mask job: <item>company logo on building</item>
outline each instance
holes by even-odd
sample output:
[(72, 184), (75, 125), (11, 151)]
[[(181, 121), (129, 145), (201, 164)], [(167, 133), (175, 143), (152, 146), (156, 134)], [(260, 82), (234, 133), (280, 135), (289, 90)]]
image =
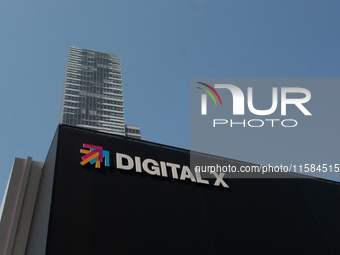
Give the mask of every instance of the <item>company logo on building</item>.
[[(281, 116), (287, 116), (287, 105), (294, 105), (306, 116), (310, 116), (312, 115), (303, 104), (307, 103), (311, 99), (311, 95), (310, 91), (304, 88), (296, 87), (282, 87), (280, 91), (281, 95), (280, 100)], [(253, 127), (262, 127), (267, 123), (273, 127), (274, 127), (276, 122), (280, 122), (282, 127), (295, 127), (299, 123), (294, 119), (253, 119), (247, 120), (245, 119), (241, 122), (236, 122), (231, 119), (213, 119), (213, 128), (217, 125), (223, 125), (230, 123), (231, 127), (238, 125)], [(230, 84), (215, 84), (214, 88), (210, 85), (199, 82), (198, 83), (206, 86), (212, 90), (219, 99), (222, 107), (222, 102), (219, 95), (215, 89), (226, 89), (231, 93), (233, 101), (232, 108), (232, 115), (245, 115), (245, 97), (243, 91), (237, 86)], [(253, 114), (259, 116), (265, 116), (273, 114), (277, 110), (279, 102), (278, 95), (278, 87), (272, 87), (272, 106), (268, 109), (260, 110), (255, 108), (253, 102), (253, 87), (247, 87), (247, 102), (248, 110)], [(207, 99), (206, 94), (201, 94), (201, 115), (207, 115)], [(216, 101), (212, 94), (207, 89), (198, 88), (208, 93), (216, 105)], [(293, 94), (303, 96), (299, 98), (287, 98), (287, 94)], [(230, 110), (226, 109), (226, 114), (230, 113)]]
[(81, 165), (85, 165), (86, 163), (95, 164), (95, 168), (100, 168), (101, 166), (101, 161), (102, 163), (104, 158), (105, 160), (105, 166), (109, 167), (110, 165), (110, 158), (109, 151), (103, 150), (103, 148), (102, 147), (88, 144), (83, 144), (83, 147), (87, 148), (90, 150), (81, 149), (80, 152), (84, 154), (87, 154), (82, 157), (80, 157), (84, 160), (80, 162)]
[[(122, 153), (116, 152), (115, 157), (115, 165), (116, 169), (125, 170), (135, 170), (135, 172), (140, 173), (144, 172), (150, 175), (154, 175), (164, 177), (170, 177), (170, 176), (174, 179), (184, 180), (188, 179), (192, 182), (204, 184), (210, 184), (209, 180), (203, 179), (201, 176), (200, 171), (191, 171), (190, 167), (171, 162), (160, 161), (150, 158), (145, 158), (143, 159), (139, 156), (132, 156)], [(85, 154), (87, 154), (80, 158), (84, 159), (79, 164), (84, 165), (88, 163), (95, 164), (96, 169), (101, 167), (101, 163), (105, 157), (105, 166), (110, 168), (110, 155), (109, 151), (105, 151), (102, 147), (83, 143), (83, 147), (87, 148), (90, 150), (81, 149), (80, 152)], [(222, 186), (225, 188), (230, 188), (223, 179), (225, 173), (218, 173), (214, 171), (210, 173), (215, 179), (214, 186)]]

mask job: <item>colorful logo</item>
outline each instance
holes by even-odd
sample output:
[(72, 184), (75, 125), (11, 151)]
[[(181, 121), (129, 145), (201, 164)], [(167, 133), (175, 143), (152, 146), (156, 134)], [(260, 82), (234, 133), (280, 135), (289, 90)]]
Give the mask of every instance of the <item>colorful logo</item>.
[(83, 144), (83, 147), (88, 148), (91, 150), (81, 149), (80, 152), (87, 155), (85, 155), (82, 157), (80, 157), (84, 160), (79, 163), (82, 165), (84, 165), (89, 162), (92, 164), (95, 164), (95, 168), (100, 168), (100, 162), (103, 162), (103, 158), (105, 158), (105, 166), (108, 167), (110, 166), (110, 160), (109, 151), (105, 151), (102, 147), (88, 144)]
[[(207, 103), (206, 94), (202, 94), (201, 100), (202, 100), (201, 110), (201, 114), (204, 115), (208, 114), (207, 113)], [(214, 88), (207, 84), (200, 82), (196, 82), (198, 83), (205, 86), (211, 90), (217, 97), (218, 98), (221, 105), (222, 107), (222, 102), (220, 97), (216, 90)], [(214, 97), (210, 91), (206, 89), (200, 87), (196, 87), (206, 92), (213, 100), (215, 104), (216, 105), (217, 105), (216, 101)]]

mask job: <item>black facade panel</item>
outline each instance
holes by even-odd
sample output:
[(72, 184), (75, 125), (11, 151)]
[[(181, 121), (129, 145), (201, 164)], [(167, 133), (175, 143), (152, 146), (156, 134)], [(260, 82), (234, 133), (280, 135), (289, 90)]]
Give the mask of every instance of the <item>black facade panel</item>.
[[(189, 165), (191, 155), (186, 151), (112, 135), (61, 125), (59, 129), (59, 139), (54, 181), (48, 239), (46, 254), (50, 255), (61, 254), (181, 254), (340, 254), (339, 240), (340, 212), (340, 186), (335, 183), (304, 179), (228, 179), (229, 189), (180, 180), (173, 179), (169, 170), (169, 177), (154, 176), (145, 172), (137, 173), (135, 169), (129, 170), (120, 170), (115, 168), (115, 153), (117, 152), (144, 159), (149, 158), (160, 161)], [(99, 170), (89, 163), (82, 166), (81, 162), (83, 143), (101, 146), (110, 153), (111, 167), (102, 166)]]

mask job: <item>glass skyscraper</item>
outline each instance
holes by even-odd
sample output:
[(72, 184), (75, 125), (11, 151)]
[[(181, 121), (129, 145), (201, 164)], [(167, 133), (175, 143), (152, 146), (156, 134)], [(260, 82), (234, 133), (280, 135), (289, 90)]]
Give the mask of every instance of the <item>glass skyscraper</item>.
[(78, 126), (98, 131), (141, 139), (140, 127), (125, 126), (124, 115), (121, 66), (120, 56), (108, 54), (95, 51), (82, 49), (70, 46), (69, 50), (66, 69), (63, 84), (62, 99), (59, 119), (59, 123)]

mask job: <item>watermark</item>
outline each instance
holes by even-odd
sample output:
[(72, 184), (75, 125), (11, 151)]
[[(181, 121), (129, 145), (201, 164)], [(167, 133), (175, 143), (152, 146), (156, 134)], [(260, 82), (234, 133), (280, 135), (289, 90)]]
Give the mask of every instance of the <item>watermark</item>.
[(229, 174), (238, 173), (258, 173), (264, 175), (270, 173), (296, 173), (300, 174), (307, 173), (340, 173), (340, 164), (316, 164), (310, 163), (312, 164), (303, 164), (297, 165), (293, 164), (287, 165), (279, 164), (281, 165), (273, 165), (269, 164), (265, 165), (237, 165), (239, 166), (229, 164), (227, 165), (220, 165), (218, 164), (214, 165), (194, 166), (195, 172), (206, 173), (225, 173)]
[[(336, 78), (220, 78), (192, 78), (190, 82), (190, 151), (211, 155), (209, 162), (202, 162), (191, 154), (191, 166), (206, 166), (211, 168), (217, 164), (214, 160), (214, 156), (230, 159), (238, 162), (247, 162), (255, 169), (262, 164), (261, 171), (262, 175), (269, 176), (266, 172), (270, 173), (270, 179), (278, 173), (280, 179), (285, 173), (315, 176), (319, 178), (335, 179), (339, 178), (337, 170), (339, 146), (334, 142), (338, 136), (340, 103), (338, 97), (340, 93), (340, 79)], [(230, 168), (224, 173), (240, 178), (254, 177), (253, 172), (246, 172), (250, 167), (240, 168), (240, 163), (238, 168)], [(308, 172), (304, 162), (312, 162), (316, 170), (312, 166)], [(246, 173), (239, 177), (236, 173)], [(267, 164), (282, 167), (269, 167)]]
[[(312, 114), (308, 111), (304, 105), (306, 103), (311, 99), (311, 94), (308, 89), (297, 87), (281, 87), (281, 116), (287, 116), (287, 105), (294, 105), (305, 115), (311, 116)], [(213, 84), (214, 88), (210, 85), (198, 81), (197, 83), (205, 86), (211, 90), (218, 98), (222, 107), (222, 102), (220, 97), (216, 90), (217, 89), (226, 89), (232, 94), (232, 115), (245, 115), (245, 97), (242, 90), (235, 85), (229, 84)], [(269, 109), (255, 109), (253, 101), (253, 87), (247, 87), (247, 103), (248, 109), (252, 114), (260, 116), (265, 116), (273, 114), (278, 109), (278, 87), (272, 87), (272, 97), (271, 99), (272, 103)], [(274, 122), (279, 121), (283, 127), (296, 127), (298, 123), (295, 119), (285, 119), (281, 121), (280, 119), (251, 119), (247, 121), (245, 119), (241, 122), (234, 121), (234, 125), (241, 125), (246, 126), (246, 122), (249, 127), (263, 127), (265, 122), (271, 122), (271, 127), (275, 127)], [(216, 105), (217, 105), (215, 98), (208, 90), (200, 87), (196, 87), (206, 93), (201, 95), (201, 115), (207, 115), (207, 93)], [(233, 119), (228, 120), (226, 119), (213, 119), (213, 128), (217, 125), (224, 125), (230, 123), (230, 127), (233, 127)], [(303, 98), (287, 98), (287, 95), (293, 93), (303, 95)], [(284, 122), (293, 122), (293, 125), (285, 125)], [(258, 124), (249, 124), (255, 122)]]

